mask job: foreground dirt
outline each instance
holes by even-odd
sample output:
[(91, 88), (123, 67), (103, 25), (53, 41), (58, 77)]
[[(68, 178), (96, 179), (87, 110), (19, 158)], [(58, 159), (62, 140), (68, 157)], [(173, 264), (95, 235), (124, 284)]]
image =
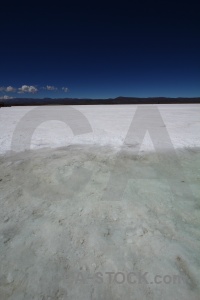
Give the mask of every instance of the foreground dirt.
[[(200, 253), (200, 153), (198, 149), (182, 149), (175, 158), (173, 153), (147, 154), (133, 155), (132, 149), (125, 149), (119, 154), (113, 147), (100, 147), (75, 145), (63, 148), (34, 150), (16, 154), (12, 153), (0, 157), (0, 199), (1, 203), (0, 218), (0, 300), (53, 299), (88, 299), (102, 299), (106, 300), (117, 299), (182, 299), (199, 300), (200, 288)], [(174, 282), (174, 276), (181, 276), (181, 282)], [(146, 272), (148, 273), (146, 279), (139, 277)], [(159, 283), (154, 282), (157, 275), (159, 279)], [(131, 277), (127, 275), (134, 272)]]

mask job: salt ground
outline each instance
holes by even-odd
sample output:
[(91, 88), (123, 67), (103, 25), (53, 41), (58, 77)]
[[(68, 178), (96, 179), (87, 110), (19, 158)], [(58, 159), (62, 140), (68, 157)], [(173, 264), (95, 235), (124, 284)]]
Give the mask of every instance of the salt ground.
[[(200, 300), (200, 295), (200, 154), (200, 105), (189, 105), (155, 105), (160, 113), (173, 146), (169, 148), (169, 143), (163, 143), (159, 149), (155, 149), (155, 143), (150, 132), (146, 134), (142, 144), (129, 145), (124, 142), (132, 120), (139, 106), (124, 105), (114, 106), (76, 106), (72, 107), (85, 116), (92, 128), (90, 132), (74, 136), (70, 127), (60, 121), (60, 107), (40, 107), (32, 117), (37, 118), (41, 111), (46, 121), (51, 110), (58, 112), (57, 120), (49, 120), (40, 124), (37, 128), (33, 128), (34, 120), (28, 117), (20, 128), (20, 132), (16, 131), (17, 126), (27, 113), (33, 111), (34, 107), (0, 108), (0, 199), (1, 203), (0, 218), (0, 299), (77, 299), (164, 299), (183, 299)], [(22, 138), (33, 131), (29, 150), (23, 150)], [(138, 280), (138, 276), (147, 272), (146, 280)], [(132, 278), (127, 276), (132, 272), (136, 273)], [(145, 106), (148, 111), (155, 106)], [(142, 125), (146, 120), (140, 120)]]

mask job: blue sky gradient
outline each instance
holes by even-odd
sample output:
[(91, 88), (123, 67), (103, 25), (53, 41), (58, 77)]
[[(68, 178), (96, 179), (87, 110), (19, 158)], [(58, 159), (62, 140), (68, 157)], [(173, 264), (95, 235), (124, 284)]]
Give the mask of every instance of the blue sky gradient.
[[(199, 10), (200, 6), (198, 1), (137, 1), (130, 3), (126, 1), (115, 6), (102, 2), (98, 4), (93, 2), (67, 3), (67, 7), (54, 4), (36, 6), (28, 8), (18, 2), (10, 6), (4, 2), (0, 14), (0, 31), (2, 43), (0, 49), (0, 97), (7, 95), (11, 97), (54, 97), (105, 98), (121, 96), (150, 97), (158, 96), (173, 97), (200, 97), (200, 25)], [(24, 92), (19, 94), (19, 89), (24, 85), (36, 87), (37, 93)], [(15, 92), (8, 92), (4, 89), (10, 86), (16, 88)], [(47, 86), (55, 86), (58, 90), (49, 90), (43, 88)], [(63, 87), (68, 88), (64, 92)]]

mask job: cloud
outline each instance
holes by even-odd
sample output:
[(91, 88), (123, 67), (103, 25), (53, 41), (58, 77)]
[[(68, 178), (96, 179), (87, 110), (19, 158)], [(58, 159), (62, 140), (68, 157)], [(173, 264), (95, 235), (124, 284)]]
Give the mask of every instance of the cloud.
[[(57, 91), (58, 89), (58, 88), (52, 85), (48, 85), (40, 88), (35, 87), (37, 86), (27, 85), (22, 85), (21, 87), (17, 88), (11, 86), (3, 87), (5, 86), (0, 87), (0, 92), (9, 92), (11, 93), (18, 92), (19, 94), (30, 93), (34, 94), (39, 92), (39, 88), (40, 90), (42, 89), (48, 91)], [(62, 87), (61, 90), (66, 93), (70, 90), (66, 87)]]
[(17, 93), (32, 93), (33, 94), (38, 92), (38, 89), (34, 86), (23, 85), (22, 87), (18, 89), (20, 91)]
[(48, 86), (44, 87), (42, 88), (49, 91), (55, 91), (58, 89), (54, 86), (47, 85)]
[(12, 99), (14, 98), (6, 95), (3, 96), (2, 97), (1, 95), (0, 100), (5, 100)]
[(66, 87), (62, 87), (62, 89), (64, 92), (68, 92), (69, 89)]
[(7, 86), (9, 87), (0, 87), (0, 91), (11, 92), (15, 92), (16, 90), (17, 89), (11, 86)]
[(7, 86), (9, 87), (6, 87), (5, 91), (8, 92), (15, 92), (17, 90), (13, 87), (11, 86)]

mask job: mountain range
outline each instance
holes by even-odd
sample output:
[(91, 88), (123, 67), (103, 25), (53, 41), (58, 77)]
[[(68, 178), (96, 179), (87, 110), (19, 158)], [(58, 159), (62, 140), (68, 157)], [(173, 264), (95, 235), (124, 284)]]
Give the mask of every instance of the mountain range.
[(24, 98), (2, 99), (0, 101), (0, 107), (21, 106), (45, 105), (102, 105), (123, 104), (173, 104), (196, 103), (200, 103), (200, 97), (191, 98), (177, 97), (179, 98), (157, 97), (142, 98), (132, 97), (125, 97), (121, 96), (116, 98), (98, 99), (84, 98)]

